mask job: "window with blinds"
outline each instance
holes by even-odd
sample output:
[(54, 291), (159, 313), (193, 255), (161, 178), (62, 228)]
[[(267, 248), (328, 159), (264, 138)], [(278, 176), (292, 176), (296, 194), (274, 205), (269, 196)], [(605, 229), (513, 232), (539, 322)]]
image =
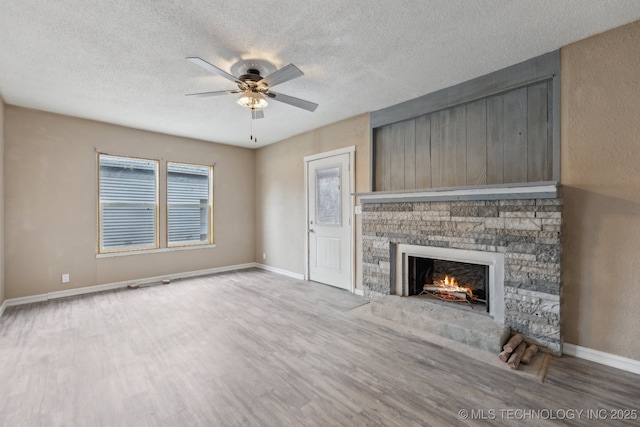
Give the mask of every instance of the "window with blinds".
[(168, 246), (176, 246), (213, 243), (212, 232), (212, 167), (168, 162), (167, 167), (167, 180)]
[(158, 181), (158, 161), (113, 156), (99, 154), (99, 182), (100, 218), (99, 247), (101, 253), (137, 249), (149, 249), (158, 247), (157, 229)]

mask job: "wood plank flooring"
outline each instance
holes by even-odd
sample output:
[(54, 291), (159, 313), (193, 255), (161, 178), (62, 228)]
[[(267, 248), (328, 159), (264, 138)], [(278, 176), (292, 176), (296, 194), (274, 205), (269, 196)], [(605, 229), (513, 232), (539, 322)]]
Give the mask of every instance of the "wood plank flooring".
[[(294, 426), (373, 425), (396, 426), (489, 425), (513, 425), (530, 424), (525, 411), (550, 410), (606, 410), (608, 426), (625, 423), (611, 420), (610, 409), (640, 410), (640, 376), (570, 357), (552, 360), (545, 384), (525, 379), (422, 340), (348, 315), (348, 311), (364, 303), (363, 299), (341, 290), (257, 270), (244, 270), (133, 290), (125, 289), (8, 308), (0, 320), (0, 426)], [(542, 413), (537, 425), (595, 425), (599, 422), (577, 417), (555, 421)], [(469, 410), (469, 419), (460, 418), (459, 410)], [(400, 367), (391, 368), (390, 361), (402, 362)], [(639, 420), (628, 420), (628, 425), (639, 425)]]

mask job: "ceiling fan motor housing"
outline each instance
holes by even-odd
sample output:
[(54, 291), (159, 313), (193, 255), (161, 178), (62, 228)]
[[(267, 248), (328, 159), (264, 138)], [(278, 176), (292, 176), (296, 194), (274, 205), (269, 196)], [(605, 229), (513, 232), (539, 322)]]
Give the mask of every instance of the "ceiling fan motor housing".
[(252, 81), (256, 82), (260, 81), (263, 77), (260, 75), (260, 71), (256, 69), (248, 69), (246, 74), (241, 75), (239, 78), (242, 81)]

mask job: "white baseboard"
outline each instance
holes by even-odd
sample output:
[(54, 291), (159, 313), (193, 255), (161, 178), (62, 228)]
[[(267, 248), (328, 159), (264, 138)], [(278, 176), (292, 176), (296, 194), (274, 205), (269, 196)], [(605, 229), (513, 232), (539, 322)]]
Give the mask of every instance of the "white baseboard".
[(293, 278), (301, 280), (304, 280), (305, 278), (303, 274), (299, 274), (275, 267), (269, 266), (264, 264), (256, 263), (255, 267), (268, 271), (272, 272)]
[(355, 289), (354, 290), (354, 294), (358, 295), (359, 296), (364, 296), (364, 292), (363, 289), (359, 289), (357, 288)]
[(112, 283), (51, 292), (37, 295), (17, 298), (13, 298), (5, 300), (0, 311), (0, 316), (5, 307), (20, 305), (85, 294), (98, 292), (126, 287), (130, 285), (143, 285), (147, 284), (158, 283), (164, 280), (174, 280), (202, 276), (230, 271), (233, 271), (257, 267), (255, 263), (242, 264), (181, 273), (179, 273)]
[(600, 351), (567, 343), (563, 343), (563, 352), (564, 354), (591, 361), (604, 365), (630, 372), (637, 374), (640, 374), (640, 361)]

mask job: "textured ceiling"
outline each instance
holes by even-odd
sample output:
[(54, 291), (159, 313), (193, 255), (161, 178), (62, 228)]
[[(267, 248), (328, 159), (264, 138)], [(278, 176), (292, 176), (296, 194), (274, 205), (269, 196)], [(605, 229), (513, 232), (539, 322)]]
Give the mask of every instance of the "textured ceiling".
[[(198, 0), (95, 0), (2, 0), (0, 11), (0, 92), (6, 103), (159, 132), (248, 147), (258, 147), (365, 112), (387, 107), (522, 61), (611, 28), (640, 19), (640, 1), (634, 0), (325, 0), (319, 3), (289, 0), (250, 2)], [(235, 104), (236, 95), (201, 98), (184, 97), (188, 93), (233, 89), (233, 83), (184, 60), (189, 56), (199, 56), (235, 76), (249, 62), (256, 62), (265, 74), (292, 62), (306, 74), (276, 87), (276, 91), (320, 104), (314, 113), (273, 101), (265, 110), (265, 119), (253, 121), (258, 143), (250, 141), (250, 113)]]

